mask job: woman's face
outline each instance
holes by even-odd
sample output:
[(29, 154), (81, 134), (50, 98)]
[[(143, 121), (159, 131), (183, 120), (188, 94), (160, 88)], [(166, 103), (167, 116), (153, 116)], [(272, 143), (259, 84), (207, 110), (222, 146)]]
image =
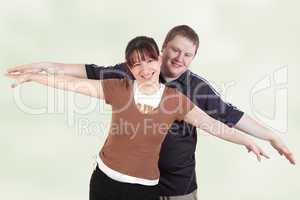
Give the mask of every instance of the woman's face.
[(129, 68), (136, 80), (140, 83), (142, 83), (159, 82), (159, 78), (161, 63), (161, 58), (159, 55), (158, 60), (153, 59), (146, 55), (145, 54), (144, 59), (141, 59), (141, 55), (136, 51), (134, 51), (133, 54), (133, 60), (134, 60), (133, 64)]

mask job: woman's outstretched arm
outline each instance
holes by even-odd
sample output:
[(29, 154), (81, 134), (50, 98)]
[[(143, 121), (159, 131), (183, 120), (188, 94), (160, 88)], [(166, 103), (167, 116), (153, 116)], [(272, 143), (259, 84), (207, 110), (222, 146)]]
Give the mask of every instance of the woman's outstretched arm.
[(243, 145), (247, 148), (249, 152), (251, 151), (256, 155), (258, 160), (260, 161), (262, 156), (269, 158), (255, 142), (248, 137), (240, 133), (236, 130), (227, 126), (224, 124), (212, 118), (199, 108), (196, 106), (184, 116), (184, 121), (193, 125), (207, 132), (212, 135), (224, 140), (234, 143), (238, 144)]
[(70, 76), (62, 75), (53, 75), (38, 73), (27, 73), (23, 74), (6, 74), (8, 77), (16, 79), (16, 83), (11, 86), (15, 87), (25, 82), (33, 81), (47, 86), (68, 91), (71, 91), (83, 94), (89, 96), (98, 98), (102, 99), (104, 98), (102, 85), (100, 80), (97, 80), (83, 79)]

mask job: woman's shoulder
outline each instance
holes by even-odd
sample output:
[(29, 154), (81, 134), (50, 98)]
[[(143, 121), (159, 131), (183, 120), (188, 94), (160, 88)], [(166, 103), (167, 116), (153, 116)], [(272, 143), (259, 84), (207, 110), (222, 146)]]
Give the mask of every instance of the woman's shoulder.
[(101, 80), (104, 82), (102, 83), (108, 84), (115, 87), (126, 87), (130, 86), (133, 82), (133, 80), (127, 79), (126, 78), (122, 79), (117, 78), (115, 79), (107, 79)]

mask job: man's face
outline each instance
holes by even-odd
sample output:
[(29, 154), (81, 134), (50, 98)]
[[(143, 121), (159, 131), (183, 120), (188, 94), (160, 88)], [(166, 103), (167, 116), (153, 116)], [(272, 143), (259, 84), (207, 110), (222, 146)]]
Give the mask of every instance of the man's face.
[(162, 71), (163, 75), (169, 78), (176, 78), (178, 77), (187, 70), (195, 55), (196, 50), (196, 46), (192, 41), (185, 37), (178, 35), (176, 36), (175, 36), (173, 40), (169, 41), (166, 45), (162, 50)]

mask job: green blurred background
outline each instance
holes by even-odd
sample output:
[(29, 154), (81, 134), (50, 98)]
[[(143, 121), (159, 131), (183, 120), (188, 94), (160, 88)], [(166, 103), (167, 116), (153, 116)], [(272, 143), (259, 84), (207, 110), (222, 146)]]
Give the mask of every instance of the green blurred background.
[[(285, 140), (298, 160), (300, 152), (299, 141), (299, 119), (296, 115), (299, 111), (299, 85), (300, 15), (298, 11), (300, 3), (295, 1), (265, 0), (240, 1), (236, 0), (184, 1), (137, 1), (55, 0), (1, 1), (0, 12), (0, 66), (2, 74), (11, 66), (42, 61), (52, 61), (70, 63), (95, 63), (99, 65), (112, 65), (122, 61), (126, 44), (133, 36), (144, 35), (154, 37), (161, 46), (167, 31), (176, 25), (187, 24), (194, 28), (200, 36), (200, 48), (196, 57), (191, 66), (191, 70), (211, 81), (224, 98), (266, 125), (274, 128)], [(0, 199), (57, 199), (68, 199), (79, 200), (88, 198), (88, 187), (94, 158), (104, 141), (110, 118), (110, 108), (97, 100), (82, 96), (55, 90), (50, 90), (40, 85), (28, 83), (14, 91), (10, 87), (12, 80), (2, 77), (0, 81), (1, 94), (0, 171)], [(262, 200), (278, 200), (287, 199), (298, 200), (300, 196), (299, 187), (300, 174), (299, 165), (293, 166), (275, 152), (267, 143), (258, 141), (273, 158), (259, 163), (242, 147), (224, 142), (199, 131), (197, 150), (197, 174), (199, 199)], [(34, 113), (24, 110), (25, 105), (38, 113)]]

